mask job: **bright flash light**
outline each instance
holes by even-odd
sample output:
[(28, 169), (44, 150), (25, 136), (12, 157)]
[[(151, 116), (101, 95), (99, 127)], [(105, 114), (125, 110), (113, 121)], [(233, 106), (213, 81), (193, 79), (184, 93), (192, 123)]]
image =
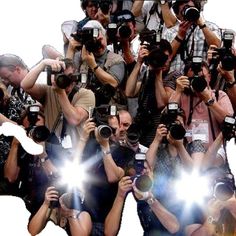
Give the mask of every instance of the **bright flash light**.
[(82, 188), (87, 176), (83, 164), (80, 164), (80, 165), (76, 162), (66, 162), (64, 166), (61, 170), (61, 175), (62, 179), (61, 180), (63, 184), (67, 184), (68, 188), (72, 188), (77, 187), (80, 189)]
[(183, 173), (182, 174), (181, 178), (176, 182), (175, 187), (177, 195), (178, 200), (184, 200), (188, 206), (192, 205), (194, 203), (198, 203), (196, 204), (202, 205), (204, 202), (205, 197), (209, 196), (210, 190), (208, 181), (206, 177), (205, 176), (201, 176), (197, 171), (193, 171), (191, 174)]

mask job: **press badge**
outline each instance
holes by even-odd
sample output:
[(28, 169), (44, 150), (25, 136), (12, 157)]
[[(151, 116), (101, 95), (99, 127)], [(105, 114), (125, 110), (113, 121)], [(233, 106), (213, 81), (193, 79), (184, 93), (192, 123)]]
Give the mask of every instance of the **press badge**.
[(72, 148), (72, 141), (70, 135), (66, 135), (62, 140), (61, 144), (63, 148), (67, 149)]
[(193, 120), (192, 123), (192, 141), (196, 140), (200, 140), (204, 143), (209, 143), (209, 126), (207, 121), (205, 120)]

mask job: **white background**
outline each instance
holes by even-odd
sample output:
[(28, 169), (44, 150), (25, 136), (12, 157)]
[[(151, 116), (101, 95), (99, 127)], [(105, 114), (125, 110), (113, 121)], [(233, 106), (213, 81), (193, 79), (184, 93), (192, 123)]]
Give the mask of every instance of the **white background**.
[[(51, 0), (7, 0), (1, 1), (0, 24), (0, 54), (7, 53), (13, 53), (20, 56), (30, 68), (42, 58), (41, 49), (44, 44), (48, 44), (53, 45), (59, 51), (63, 52), (62, 36), (60, 28), (61, 23), (66, 20), (79, 20), (83, 18), (84, 14), (81, 9), (79, 0), (69, 0), (65, 1)], [(1, 224), (0, 231), (0, 235), (14, 236), (16, 235), (23, 236), (27, 235), (27, 231), (26, 227), (29, 214), (24, 208), (24, 205), (21, 200), (10, 197), (0, 197), (0, 220)], [(228, 28), (236, 30), (235, 18), (236, 10), (236, 5), (235, 0), (209, 0), (204, 11), (204, 18), (217, 24), (222, 28)], [(137, 220), (135, 205), (132, 201), (129, 204), (129, 209), (125, 208), (123, 223), (119, 235), (125, 236), (130, 235), (140, 236), (142, 233), (140, 226), (136, 224)], [(49, 223), (45, 232), (40, 234), (53, 236), (66, 235), (63, 231)], [(53, 228), (53, 234), (51, 231)]]

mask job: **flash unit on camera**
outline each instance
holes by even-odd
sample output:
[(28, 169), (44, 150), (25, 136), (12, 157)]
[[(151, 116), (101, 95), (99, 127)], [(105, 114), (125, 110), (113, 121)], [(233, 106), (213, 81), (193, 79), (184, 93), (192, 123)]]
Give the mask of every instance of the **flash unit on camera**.
[(178, 103), (169, 103), (168, 106), (168, 110), (177, 110), (179, 106), (178, 107)]
[(235, 118), (227, 116), (226, 116), (224, 120), (226, 122), (230, 124), (235, 124), (236, 122)]
[(99, 29), (95, 28), (93, 30), (93, 37), (96, 38), (99, 36)]
[(117, 28), (117, 24), (115, 23), (109, 23), (108, 26), (109, 29), (116, 29)]
[(199, 57), (196, 56), (192, 58), (192, 62), (195, 63), (202, 63), (202, 59), (203, 58)]
[(86, 84), (87, 82), (87, 74), (83, 73), (81, 73), (81, 83)]
[(110, 107), (110, 114), (111, 116), (115, 116), (117, 113), (117, 111), (116, 106), (112, 105)]
[(29, 109), (30, 112), (39, 112), (40, 111), (40, 107), (38, 106), (32, 105), (34, 106), (30, 106)]

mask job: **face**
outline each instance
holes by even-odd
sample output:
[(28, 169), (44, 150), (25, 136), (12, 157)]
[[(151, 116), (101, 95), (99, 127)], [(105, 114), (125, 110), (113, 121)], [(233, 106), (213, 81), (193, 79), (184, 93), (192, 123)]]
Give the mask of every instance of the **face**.
[(131, 34), (129, 39), (131, 40), (135, 37), (136, 33), (136, 29), (134, 24), (131, 22), (127, 22), (126, 24), (131, 30)]
[(21, 72), (21, 68), (17, 67), (12, 68), (14, 69), (8, 67), (4, 67), (0, 68), (0, 76), (3, 82), (7, 87), (9, 84), (16, 88), (19, 87), (20, 87), (20, 83), (23, 78)]
[(91, 1), (89, 1), (87, 6), (85, 10), (87, 14), (88, 17), (92, 20), (96, 20), (96, 16), (98, 9), (96, 5)]
[(94, 53), (95, 56), (99, 56), (103, 55), (107, 47), (107, 43), (106, 36), (102, 34), (104, 33), (101, 32), (101, 30), (99, 30), (99, 34), (97, 38), (97, 39), (100, 43), (101, 47), (95, 52)]
[(120, 138), (123, 139), (125, 138), (126, 133), (128, 129), (132, 123), (132, 119), (131, 115), (127, 112), (122, 112), (119, 114), (120, 122)]
[(168, 56), (168, 58), (163, 67), (162, 68), (163, 73), (164, 72), (168, 72), (170, 68), (171, 58), (171, 56), (169, 52), (167, 51), (163, 52)]
[(114, 117), (109, 118), (108, 123), (110, 127), (114, 129), (114, 132), (110, 138), (110, 140), (114, 142), (118, 142), (119, 141), (120, 133), (120, 129), (119, 122), (117, 118), (118, 117), (112, 116)]

